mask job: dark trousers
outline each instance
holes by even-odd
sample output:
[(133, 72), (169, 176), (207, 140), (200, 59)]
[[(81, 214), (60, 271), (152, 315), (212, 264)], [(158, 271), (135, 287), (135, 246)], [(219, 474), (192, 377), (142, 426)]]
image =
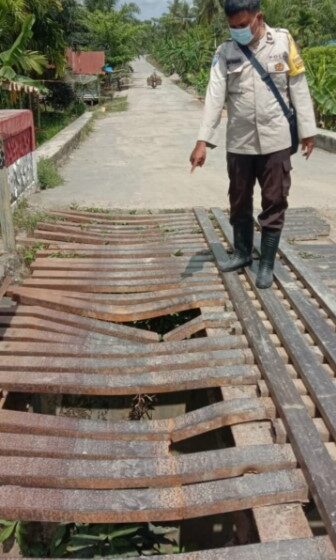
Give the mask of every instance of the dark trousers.
[(288, 207), (287, 199), (291, 184), (290, 172), (292, 168), (290, 158), (290, 150), (287, 149), (266, 155), (250, 155), (227, 153), (227, 164), (230, 183), (229, 191), (230, 205), (230, 221), (232, 225), (251, 218), (253, 214), (253, 195), (256, 179), (260, 183), (262, 198), (262, 211), (258, 218), (260, 226), (275, 230), (282, 230), (285, 218), (285, 212)]

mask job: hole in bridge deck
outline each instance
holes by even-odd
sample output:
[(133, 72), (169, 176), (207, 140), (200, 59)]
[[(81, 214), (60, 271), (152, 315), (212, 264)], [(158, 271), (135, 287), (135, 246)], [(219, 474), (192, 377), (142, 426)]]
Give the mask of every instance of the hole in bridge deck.
[[(29, 395), (12, 393), (6, 403), (6, 408), (17, 410), (27, 410), (38, 413), (96, 420), (111, 421), (127, 420), (132, 406), (132, 396), (123, 397), (72, 395)], [(150, 554), (160, 554), (217, 548), (241, 544), (257, 542), (253, 524), (248, 521), (248, 540), (238, 540), (235, 514), (226, 514), (180, 522), (160, 523), (160, 526), (173, 527), (173, 531), (167, 534), (167, 538), (177, 543), (170, 543), (165, 541), (160, 547), (152, 548)], [(159, 394), (151, 412), (153, 419), (173, 418), (222, 400), (219, 389), (202, 389), (196, 390), (163, 394)], [(171, 450), (173, 454), (186, 454), (235, 446), (230, 428), (222, 428), (189, 439), (172, 446)], [(162, 317), (126, 324), (134, 327), (157, 332), (162, 336), (168, 332), (191, 321), (201, 315), (200, 309), (195, 309)], [(48, 552), (48, 544), (58, 526), (54, 524), (29, 524), (34, 534), (43, 535), (43, 543), (46, 548), (44, 555), (52, 557)], [(202, 329), (188, 338), (207, 337), (206, 331)], [(112, 553), (103, 547), (99, 552), (100, 557)], [(85, 555), (88, 559), (95, 556), (91, 549)], [(112, 531), (126, 526), (115, 525), (108, 528)], [(245, 519), (252, 519), (251, 512), (246, 512)], [(140, 525), (142, 531), (148, 531), (148, 525)], [(130, 536), (124, 537), (132, 547)], [(90, 525), (90, 531), (96, 532), (96, 527)], [(68, 532), (78, 530), (72, 525)], [(128, 529), (132, 526), (128, 524)]]
[(234, 547), (247, 544), (254, 544), (259, 542), (257, 530), (255, 524), (253, 515), (251, 510), (245, 510), (243, 511), (187, 520), (183, 521), (180, 526), (180, 545), (182, 549), (186, 551), (205, 550), (229, 547)]
[[(186, 324), (201, 315), (200, 309), (193, 309), (172, 314), (139, 321), (121, 323), (122, 325), (140, 329), (157, 333), (162, 336), (179, 327)], [(192, 335), (190, 338), (200, 337), (198, 332), (197, 335)], [(202, 331), (204, 337), (206, 335), (205, 331)]]
[[(20, 553), (26, 557), (67, 558), (77, 558), (132, 557), (174, 554), (186, 553), (191, 552), (236, 547), (240, 545), (257, 543), (258, 539), (251, 511), (247, 510), (238, 514), (239, 518), (234, 514), (225, 514), (182, 521), (177, 521), (154, 523), (111, 524), (49, 523), (28, 522), (21, 525), (20, 547), (14, 543), (16, 539), (10, 539), (4, 543), (1, 558), (19, 557)], [(238, 529), (237, 521), (244, 524), (243, 532)]]
[(325, 525), (320, 516), (319, 512), (313, 499), (304, 507), (305, 513), (309, 523), (311, 529), (314, 536), (323, 536), (327, 535), (327, 531)]
[[(130, 414), (133, 409), (133, 396), (96, 396), (74, 395), (53, 395), (49, 394), (37, 395), (11, 393), (4, 407), (9, 410), (17, 410), (33, 412), (37, 414), (42, 414), (97, 421), (105, 421), (114, 422), (130, 420)], [(142, 419), (162, 420), (176, 417), (205, 407), (212, 403), (222, 401), (221, 395), (219, 390), (200, 389), (189, 391), (161, 394), (157, 395), (148, 411), (148, 415), (144, 413)], [(179, 454), (191, 453), (212, 450), (234, 446), (230, 427), (224, 427), (185, 440), (172, 445), (171, 452)], [(209, 395), (211, 390), (211, 400)]]

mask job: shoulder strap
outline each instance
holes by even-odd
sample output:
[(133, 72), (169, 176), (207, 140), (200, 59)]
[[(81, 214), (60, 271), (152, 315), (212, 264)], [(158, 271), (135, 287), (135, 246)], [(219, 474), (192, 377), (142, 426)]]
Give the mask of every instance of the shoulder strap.
[(259, 74), (261, 78), (271, 91), (280, 105), (286, 118), (289, 120), (293, 117), (293, 113), (291, 109), (285, 102), (277, 87), (269, 73), (262, 66), (249, 48), (248, 46), (242, 45), (238, 43), (238, 46), (248, 59)]

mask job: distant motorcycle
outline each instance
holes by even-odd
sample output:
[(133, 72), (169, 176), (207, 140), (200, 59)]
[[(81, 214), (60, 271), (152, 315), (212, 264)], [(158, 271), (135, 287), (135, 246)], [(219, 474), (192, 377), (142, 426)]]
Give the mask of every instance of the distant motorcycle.
[(158, 86), (162, 85), (162, 81), (161, 77), (156, 74), (156, 72), (155, 71), (152, 75), (147, 78), (147, 85), (152, 87), (154, 89)]

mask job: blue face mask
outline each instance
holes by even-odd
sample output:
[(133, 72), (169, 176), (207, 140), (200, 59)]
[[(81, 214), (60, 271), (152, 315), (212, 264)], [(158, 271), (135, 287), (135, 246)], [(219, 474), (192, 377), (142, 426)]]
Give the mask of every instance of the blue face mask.
[(253, 40), (254, 38), (254, 34), (253, 34), (251, 29), (251, 25), (248, 26), (244, 28), (231, 28), (230, 26), (230, 31), (232, 39), (238, 43), (242, 45), (246, 45), (250, 44)]

